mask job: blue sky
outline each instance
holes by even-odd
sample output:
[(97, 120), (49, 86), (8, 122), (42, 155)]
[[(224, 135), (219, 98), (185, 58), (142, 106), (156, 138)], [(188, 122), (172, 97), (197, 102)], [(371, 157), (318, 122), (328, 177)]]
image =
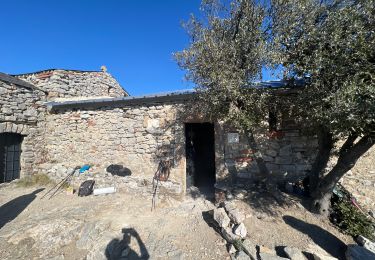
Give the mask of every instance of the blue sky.
[[(81, 70), (99, 70), (102, 65), (106, 65), (109, 71), (131, 95), (136, 95), (192, 88), (193, 85), (184, 80), (184, 73), (173, 60), (172, 53), (183, 49), (189, 45), (189, 38), (181, 26), (181, 22), (188, 19), (190, 14), (199, 12), (200, 0), (66, 0), (62, 1), (32, 0), (3, 0), (1, 7), (0, 23), (2, 31), (0, 41), (0, 71), (11, 74), (25, 73), (52, 68), (74, 69)], [(265, 79), (271, 77), (264, 74)]]

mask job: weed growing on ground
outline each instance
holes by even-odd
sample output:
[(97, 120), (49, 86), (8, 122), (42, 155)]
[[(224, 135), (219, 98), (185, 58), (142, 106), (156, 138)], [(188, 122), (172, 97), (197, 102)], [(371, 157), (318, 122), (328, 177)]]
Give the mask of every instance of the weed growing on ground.
[(331, 221), (341, 230), (345, 233), (350, 235), (354, 237), (361, 235), (373, 240), (375, 239), (374, 232), (375, 234), (375, 224), (370, 217), (366, 215), (358, 208), (354, 205), (355, 199), (351, 195), (345, 188), (338, 184), (332, 198), (332, 208)]
[(55, 183), (45, 174), (33, 174), (35, 175), (27, 176), (26, 176), (20, 179), (17, 183), (17, 187), (25, 187), (40, 186), (44, 186)]

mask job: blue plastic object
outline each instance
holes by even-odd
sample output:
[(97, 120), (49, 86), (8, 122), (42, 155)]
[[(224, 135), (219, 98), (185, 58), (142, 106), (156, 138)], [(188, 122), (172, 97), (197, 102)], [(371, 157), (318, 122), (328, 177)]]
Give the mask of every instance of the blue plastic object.
[(79, 171), (79, 173), (82, 173), (90, 169), (90, 165), (85, 165), (81, 167)]

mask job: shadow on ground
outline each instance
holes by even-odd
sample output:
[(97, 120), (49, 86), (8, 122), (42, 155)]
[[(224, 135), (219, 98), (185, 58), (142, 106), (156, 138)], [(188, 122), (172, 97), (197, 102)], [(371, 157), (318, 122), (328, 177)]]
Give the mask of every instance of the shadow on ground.
[[(122, 230), (123, 236), (122, 240), (118, 239), (114, 239), (107, 245), (106, 249), (105, 254), (108, 260), (128, 259), (131, 260), (142, 259), (146, 260), (150, 258), (149, 254), (145, 245), (141, 239), (137, 231), (132, 228), (124, 228)], [(130, 246), (132, 236), (137, 242), (139, 247), (140, 255), (134, 250)]]
[(202, 212), (202, 216), (203, 220), (207, 223), (207, 225), (216, 231), (222, 238), (226, 240), (226, 237), (224, 237), (221, 231), (221, 229), (218, 225), (216, 221), (214, 220), (213, 215), (213, 210), (208, 210), (210, 211), (204, 211)]
[(247, 196), (244, 201), (254, 210), (259, 213), (265, 214), (269, 216), (279, 216), (281, 212), (279, 212), (280, 208), (290, 206), (294, 204), (295, 199), (277, 189), (271, 190), (269, 192), (265, 186), (261, 184), (257, 184), (252, 187), (247, 189)]
[(314, 242), (316, 244), (334, 257), (340, 259), (344, 259), (345, 257), (346, 244), (334, 235), (327, 231), (316, 225), (307, 223), (301, 220), (291, 216), (283, 216), (284, 222), (295, 229), (309, 236)]
[(188, 195), (194, 199), (201, 198), (203, 198), (209, 201), (214, 203), (215, 197), (215, 191), (214, 187), (202, 187), (198, 188), (198, 187), (193, 186), (187, 189), (187, 195)]
[(40, 188), (28, 194), (20, 196), (6, 203), (0, 207), (0, 229), (6, 224), (11, 221), (15, 219), (36, 197), (36, 194), (44, 190), (44, 188)]

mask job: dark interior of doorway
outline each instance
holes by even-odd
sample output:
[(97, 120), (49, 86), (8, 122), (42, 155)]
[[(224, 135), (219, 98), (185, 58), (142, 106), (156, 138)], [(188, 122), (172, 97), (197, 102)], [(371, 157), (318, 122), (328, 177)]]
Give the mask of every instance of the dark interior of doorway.
[(210, 123), (185, 123), (186, 149), (186, 170), (187, 188), (189, 189), (193, 186), (197, 187), (200, 193), (210, 198), (214, 196), (215, 172), (215, 162), (214, 139), (214, 125)]
[(20, 163), (21, 145), (23, 137), (19, 134), (9, 133), (1, 133), (0, 136), (0, 183), (9, 182), (20, 177)]

